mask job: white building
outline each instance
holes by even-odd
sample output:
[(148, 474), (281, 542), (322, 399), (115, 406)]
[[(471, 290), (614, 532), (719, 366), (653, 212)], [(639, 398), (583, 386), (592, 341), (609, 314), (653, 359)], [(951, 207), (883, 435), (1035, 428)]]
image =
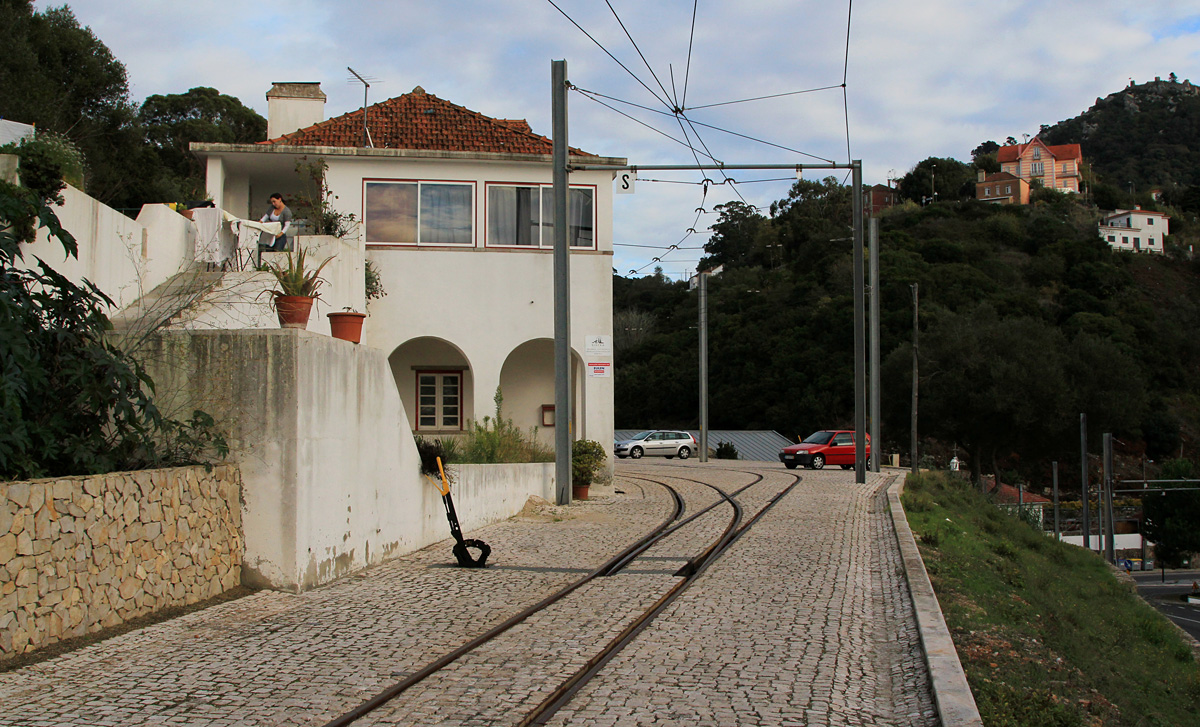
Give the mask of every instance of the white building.
[[(535, 426), (544, 442), (553, 443), (554, 409), (551, 140), (533, 133), (525, 120), (496, 120), (441, 99), (420, 89), (368, 107), (365, 134), (362, 109), (323, 121), (324, 96), (314, 83), (275, 84), (268, 96), (272, 140), (257, 144), (192, 144), (192, 150), (207, 162), (208, 193), (218, 206), (240, 217), (258, 218), (274, 191), (288, 199), (302, 190), (296, 162), (325, 160), (332, 206), (363, 221), (354, 237), (359, 254), (378, 268), (387, 296), (371, 302), (362, 343), (388, 352), (394, 379), (414, 433), (436, 436), (459, 433), (468, 421), (493, 415), (496, 389), (504, 393), (503, 415), (525, 430)], [(574, 437), (610, 442), (613, 435), (612, 347), (593, 343), (612, 340), (612, 171), (571, 173), (570, 268)], [(625, 159), (597, 157), (572, 148), (572, 163), (624, 165)]]
[(1133, 210), (1118, 210), (1103, 217), (1099, 226), (1099, 235), (1114, 249), (1140, 252), (1165, 253), (1164, 243), (1168, 230), (1169, 217), (1163, 213), (1143, 210), (1138, 206)]

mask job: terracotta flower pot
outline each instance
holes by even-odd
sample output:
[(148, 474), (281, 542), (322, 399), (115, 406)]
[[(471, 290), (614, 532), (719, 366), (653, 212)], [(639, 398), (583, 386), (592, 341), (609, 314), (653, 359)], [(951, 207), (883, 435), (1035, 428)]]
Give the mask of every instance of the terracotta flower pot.
[(362, 329), (366, 314), (354, 312), (332, 312), (327, 314), (330, 324), (331, 336), (356, 344), (360, 342)]
[(585, 500), (589, 499), (589, 485), (576, 485), (572, 484), (572, 498), (576, 500)]
[(274, 303), (281, 328), (293, 328), (306, 329), (314, 298), (307, 296), (275, 296)]

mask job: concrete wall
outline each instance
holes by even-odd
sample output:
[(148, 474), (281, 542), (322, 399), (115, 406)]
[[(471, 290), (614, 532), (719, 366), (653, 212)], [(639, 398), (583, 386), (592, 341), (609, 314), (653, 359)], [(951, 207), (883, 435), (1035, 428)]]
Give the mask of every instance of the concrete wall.
[(0, 483), (0, 659), (104, 628), (163, 608), (191, 604), (216, 595), (239, 584), (242, 548), (239, 469), (226, 465), (207, 472), (202, 466), (19, 482)]
[[(233, 459), (239, 462), (244, 479), (245, 583), (298, 592), (449, 536), (438, 491), (419, 474), (419, 457), (385, 352), (304, 331), (278, 330), (170, 332), (153, 339), (144, 354), (165, 410), (183, 412), (203, 408), (225, 427)], [(508, 474), (475, 474), (466, 467), (455, 501), (464, 528), (476, 527), (518, 513), (528, 496), (553, 493), (553, 476), (544, 466), (513, 466)]]
[(36, 268), (36, 256), (75, 283), (87, 278), (115, 301), (115, 310), (123, 309), (182, 269), (191, 265), (196, 230), (189, 220), (163, 205), (146, 205), (135, 221), (69, 185), (63, 190), (64, 206), (53, 208), (63, 227), (75, 237), (79, 248), (77, 258), (67, 257), (59, 240), (50, 240), (46, 229), (39, 230), (36, 242), (22, 247), (25, 267)]

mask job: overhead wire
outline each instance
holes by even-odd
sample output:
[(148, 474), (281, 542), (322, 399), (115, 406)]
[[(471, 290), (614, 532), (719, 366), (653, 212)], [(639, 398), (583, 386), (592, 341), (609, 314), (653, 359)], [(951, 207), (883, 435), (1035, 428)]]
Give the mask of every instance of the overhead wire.
[[(701, 183), (703, 195), (695, 220), (678, 242), (666, 248), (662, 254), (639, 268), (629, 270), (631, 275), (637, 274), (651, 265), (661, 262), (663, 257), (678, 249), (704, 249), (679, 246), (697, 231), (695, 227), (702, 214), (710, 214), (704, 206), (710, 184), (729, 184), (742, 203), (751, 207), (738, 188), (739, 182), (728, 176), (701, 136), (696, 125), (830, 163), (835, 163), (829, 159), (761, 139), (693, 120), (687, 116), (686, 111), (813, 93), (838, 88), (842, 89), (847, 161), (852, 162), (847, 89), (849, 56), (854, 0), (848, 0), (847, 25), (841, 84), (690, 107), (686, 103), (699, 0), (694, 0), (682, 97), (667, 91), (610, 1), (604, 0), (614, 17), (662, 92), (661, 97), (560, 7), (552, 0), (546, 0), (666, 108), (668, 112), (572, 86), (585, 97), (689, 149), (698, 167), (703, 166), (699, 158), (701, 154), (716, 163), (723, 179), (720, 183), (706, 178)], [(642, 109), (649, 112), (674, 117), (684, 137), (683, 141), (600, 100), (601, 98)], [(614, 246), (664, 249), (656, 246), (644, 246), (614, 243)], [(748, 180), (742, 183), (786, 181), (781, 179)], [(641, 180), (668, 183), (689, 183), (670, 180)], [(671, 73), (672, 89), (675, 90), (673, 67)], [(702, 149), (698, 149), (692, 141), (693, 136)]]

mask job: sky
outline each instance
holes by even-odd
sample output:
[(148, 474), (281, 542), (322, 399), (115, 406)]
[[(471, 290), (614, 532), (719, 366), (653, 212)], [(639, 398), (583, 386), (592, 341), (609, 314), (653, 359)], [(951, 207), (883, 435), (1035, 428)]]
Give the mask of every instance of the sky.
[[(340, 0), (252, 3), (230, 0), (193, 0), (185, 5), (154, 0), (67, 0), (81, 24), (90, 27), (126, 67), (133, 101), (208, 85), (267, 115), (265, 93), (275, 81), (319, 81), (327, 95), (326, 116), (333, 117), (362, 106), (363, 89), (346, 68), (369, 78), (371, 104), (422, 87), (429, 93), (495, 118), (527, 118), (536, 134), (551, 135), (550, 61), (567, 60), (569, 81), (577, 88), (568, 97), (569, 143), (593, 154), (627, 158), (630, 164), (694, 164), (706, 154), (727, 164), (795, 164), (862, 159), (865, 184), (886, 183), (930, 156), (967, 160), (980, 142), (1035, 134), (1041, 125), (1074, 117), (1111, 92), (1173, 73), (1200, 84), (1200, 0), (988, 0), (604, 0)], [(716, 183), (705, 186), (699, 172), (639, 172), (634, 194), (615, 196), (613, 268), (621, 275), (652, 273), (657, 266), (676, 280), (693, 274), (720, 203), (741, 199), (766, 211), (771, 202), (785, 198), (796, 173), (741, 170), (706, 174)], [(808, 169), (807, 179), (847, 173)], [(670, 112), (680, 106), (690, 126)], [(37, 0), (38, 10), (62, 4)]]

